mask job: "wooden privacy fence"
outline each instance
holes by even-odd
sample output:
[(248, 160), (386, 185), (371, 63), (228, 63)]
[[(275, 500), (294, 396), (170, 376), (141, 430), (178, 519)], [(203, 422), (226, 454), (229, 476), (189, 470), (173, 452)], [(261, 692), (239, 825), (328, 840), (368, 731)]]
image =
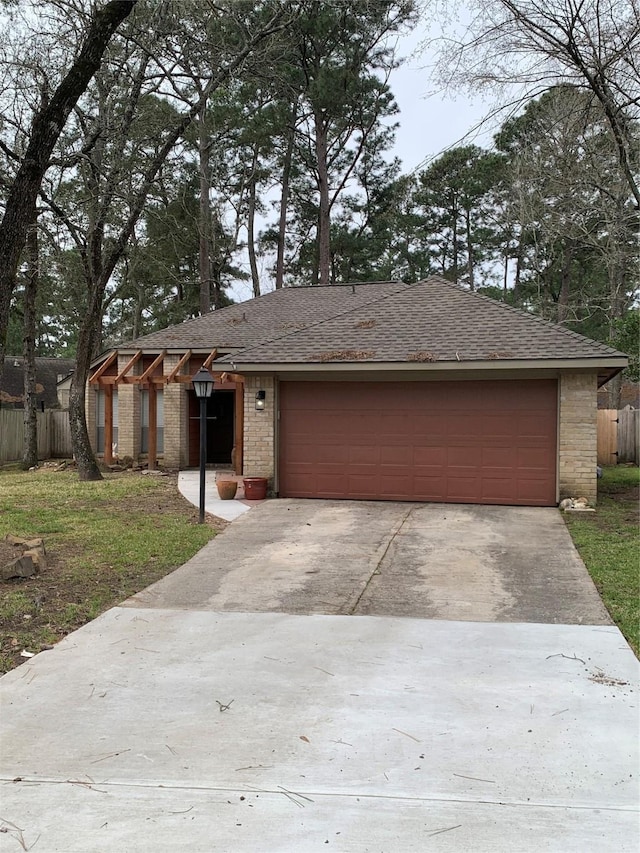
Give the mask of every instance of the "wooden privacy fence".
[(597, 417), (597, 459), (599, 465), (614, 465), (618, 463), (632, 462), (640, 465), (640, 410), (628, 407), (622, 410), (598, 410)]
[[(37, 414), (38, 440), (38, 459), (72, 457), (68, 411), (56, 410), (48, 410)], [(23, 455), (24, 438), (23, 410), (11, 409), (0, 409), (0, 462), (20, 461)]]

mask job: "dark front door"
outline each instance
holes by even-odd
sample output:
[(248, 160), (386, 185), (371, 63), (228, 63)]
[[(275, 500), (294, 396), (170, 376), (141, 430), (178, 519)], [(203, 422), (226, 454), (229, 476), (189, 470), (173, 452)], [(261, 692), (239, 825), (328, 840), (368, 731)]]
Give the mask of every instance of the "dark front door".
[[(219, 390), (213, 392), (212, 396), (207, 400), (207, 453), (206, 464), (222, 466), (230, 466), (232, 461), (232, 452), (234, 441), (234, 390)], [(189, 466), (198, 467), (200, 462), (199, 453), (200, 419), (200, 402), (193, 392), (189, 392)]]

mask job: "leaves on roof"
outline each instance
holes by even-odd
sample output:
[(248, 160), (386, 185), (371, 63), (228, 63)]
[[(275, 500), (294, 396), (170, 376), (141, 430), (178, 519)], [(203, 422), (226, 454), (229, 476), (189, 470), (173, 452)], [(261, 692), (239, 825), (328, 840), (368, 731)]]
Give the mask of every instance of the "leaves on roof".
[(354, 328), (359, 329), (369, 329), (374, 327), (377, 325), (377, 321), (373, 319), (366, 320), (362, 320), (355, 324)]
[(513, 353), (509, 351), (491, 351), (486, 354), (486, 358), (492, 360), (504, 358), (513, 358)]
[(375, 351), (367, 350), (356, 350), (347, 349), (343, 350), (334, 350), (323, 352), (316, 356), (314, 360), (322, 362), (337, 361), (354, 361), (363, 360), (371, 358), (375, 355)]
[(407, 356), (407, 360), (413, 362), (433, 362), (437, 361), (437, 355), (429, 351), (416, 351), (418, 352), (411, 353)]

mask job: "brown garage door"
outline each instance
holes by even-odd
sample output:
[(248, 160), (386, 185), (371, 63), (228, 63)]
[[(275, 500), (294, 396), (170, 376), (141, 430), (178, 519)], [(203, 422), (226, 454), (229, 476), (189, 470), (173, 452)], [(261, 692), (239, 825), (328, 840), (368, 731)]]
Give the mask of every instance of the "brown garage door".
[(295, 497), (413, 500), (512, 505), (553, 505), (556, 501), (556, 430), (557, 387), (555, 380), (520, 381), (380, 382), (280, 382), (279, 495)]

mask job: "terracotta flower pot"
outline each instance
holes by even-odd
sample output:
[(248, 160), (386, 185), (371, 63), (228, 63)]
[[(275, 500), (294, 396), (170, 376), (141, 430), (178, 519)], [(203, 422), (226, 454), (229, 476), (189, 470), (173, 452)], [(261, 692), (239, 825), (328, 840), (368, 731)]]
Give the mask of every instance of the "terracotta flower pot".
[(250, 500), (262, 500), (266, 499), (267, 487), (268, 482), (267, 478), (255, 477), (243, 478), (245, 494), (245, 499)]
[(232, 500), (236, 494), (238, 485), (236, 481), (228, 480), (220, 480), (216, 482), (217, 489), (220, 499), (225, 500)]

